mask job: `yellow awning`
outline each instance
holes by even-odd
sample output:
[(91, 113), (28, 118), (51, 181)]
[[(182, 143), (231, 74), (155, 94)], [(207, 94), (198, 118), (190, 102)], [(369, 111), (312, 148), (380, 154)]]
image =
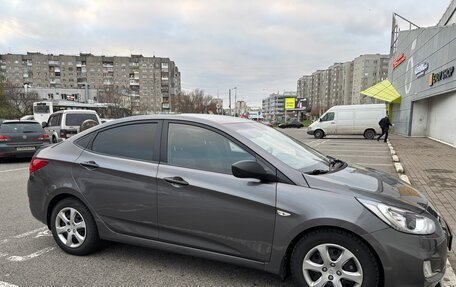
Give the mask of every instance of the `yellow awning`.
[(361, 91), (361, 94), (377, 99), (391, 103), (400, 103), (401, 101), (401, 96), (390, 82), (389, 80), (385, 80), (363, 91)]

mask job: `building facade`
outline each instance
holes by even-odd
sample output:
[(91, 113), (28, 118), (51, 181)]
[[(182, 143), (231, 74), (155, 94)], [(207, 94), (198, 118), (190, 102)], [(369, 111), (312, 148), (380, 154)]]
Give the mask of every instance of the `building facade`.
[(286, 91), (281, 94), (279, 93), (273, 93), (268, 97), (262, 100), (262, 112), (264, 118), (270, 121), (277, 121), (281, 122), (285, 120), (285, 117), (292, 117), (296, 116), (294, 110), (287, 111), (287, 115), (285, 115), (285, 98), (297, 98), (297, 93), (293, 91)]
[(324, 70), (318, 70), (310, 75), (305, 75), (298, 80), (297, 87), (298, 98), (309, 98), (309, 105), (314, 115), (320, 115), (332, 106), (339, 105), (364, 104), (375, 103), (375, 100), (360, 94), (361, 91), (387, 78), (389, 55), (367, 54), (358, 57), (352, 61), (341, 63), (336, 63)]
[(409, 136), (416, 136), (429, 137), (456, 147), (456, 75), (454, 71), (456, 64), (456, 26), (451, 24), (456, 23), (456, 1), (452, 1), (439, 23), (435, 27), (421, 28), (399, 32), (392, 42), (391, 53), (391, 63), (389, 67), (389, 80), (400, 95), (400, 104), (392, 104), (392, 120), (395, 125), (394, 132)]
[(0, 54), (0, 71), (8, 81), (14, 85), (21, 86), (28, 85), (30, 90), (36, 90), (42, 99), (49, 99), (56, 98), (77, 100), (83, 102), (97, 101), (97, 95), (110, 88), (120, 89), (131, 98), (131, 109), (133, 114), (147, 114), (171, 111), (170, 98), (179, 93), (181, 89), (180, 73), (178, 67), (169, 58), (151, 57), (145, 57), (141, 55), (132, 55), (128, 57), (118, 57), (98, 56), (90, 54), (81, 54), (77, 56), (67, 55), (47, 55), (39, 53), (27, 53), (26, 55), (16, 54)]

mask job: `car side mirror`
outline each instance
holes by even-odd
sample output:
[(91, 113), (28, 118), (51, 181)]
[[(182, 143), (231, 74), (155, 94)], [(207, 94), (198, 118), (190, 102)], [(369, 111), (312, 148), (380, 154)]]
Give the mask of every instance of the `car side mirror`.
[(323, 121), (321, 117), (319, 120), (321, 123)]
[(42, 128), (46, 128), (48, 126), (47, 122), (42, 122), (41, 126), (42, 124)]
[(235, 177), (242, 178), (253, 178), (258, 179), (262, 181), (274, 181), (275, 177), (267, 172), (262, 165), (260, 165), (257, 161), (251, 160), (242, 160), (244, 161), (239, 161), (233, 164), (232, 165), (232, 173)]

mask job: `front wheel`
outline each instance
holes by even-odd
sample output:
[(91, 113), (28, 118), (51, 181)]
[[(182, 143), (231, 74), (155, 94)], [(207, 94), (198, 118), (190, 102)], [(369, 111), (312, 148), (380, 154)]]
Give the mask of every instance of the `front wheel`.
[(324, 132), (321, 130), (316, 130), (314, 133), (314, 137), (318, 139), (320, 139), (324, 137)]
[(94, 252), (97, 248), (99, 244), (99, 240), (97, 228), (94, 220), (89, 210), (78, 200), (71, 198), (67, 198), (59, 202), (54, 208), (51, 215), (51, 222), (50, 220), (51, 229), (54, 239), (61, 249), (70, 254), (77, 255), (85, 255)]
[(297, 286), (324, 286), (357, 287), (365, 286), (374, 287), (378, 287), (379, 283), (379, 269), (377, 261), (371, 250), (365, 243), (355, 236), (345, 231), (329, 229), (321, 229), (306, 234), (296, 245), (291, 256), (290, 267), (293, 279)]

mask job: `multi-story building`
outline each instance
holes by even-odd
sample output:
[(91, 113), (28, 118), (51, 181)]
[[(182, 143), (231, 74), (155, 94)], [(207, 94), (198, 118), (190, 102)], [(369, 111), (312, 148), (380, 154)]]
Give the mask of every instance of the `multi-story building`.
[(353, 75), (352, 98), (352, 104), (363, 104), (378, 103), (375, 99), (360, 94), (364, 90), (375, 84), (384, 80), (388, 77), (388, 66), (390, 57), (389, 55), (371, 54), (362, 55), (354, 59), (353, 64)]
[[(262, 105), (263, 117), (271, 121), (283, 121), (285, 118), (285, 98), (296, 98), (297, 96), (296, 92), (292, 91), (287, 91), (282, 94), (278, 93), (274, 93), (269, 96), (262, 101)], [(290, 112), (294, 114), (294, 111)], [(292, 116), (294, 115), (289, 115)]]
[(116, 57), (98, 56), (82, 53), (78, 56), (68, 55), (47, 55), (39, 53), (27, 53), (26, 55), (14, 54), (0, 54), (0, 71), (11, 84), (19, 86), (28, 85), (29, 89), (36, 91), (41, 99), (69, 99), (84, 102), (97, 101), (97, 97), (107, 89), (114, 87), (131, 98), (131, 109), (133, 114), (147, 114), (171, 111), (170, 98), (179, 93), (181, 89), (180, 73), (175, 63), (168, 58), (152, 57), (145, 57), (141, 55), (132, 55), (128, 57)]
[(389, 55), (370, 54), (368, 55), (362, 55), (352, 61), (341, 63), (336, 63), (324, 70), (318, 70), (309, 75), (305, 75), (298, 80), (297, 89), (299, 98), (308, 98), (312, 113), (316, 114), (320, 114), (333, 106), (338, 105), (361, 104), (374, 103), (375, 101), (368, 97), (362, 96), (360, 92), (374, 84), (386, 79), (388, 71), (388, 67)]

